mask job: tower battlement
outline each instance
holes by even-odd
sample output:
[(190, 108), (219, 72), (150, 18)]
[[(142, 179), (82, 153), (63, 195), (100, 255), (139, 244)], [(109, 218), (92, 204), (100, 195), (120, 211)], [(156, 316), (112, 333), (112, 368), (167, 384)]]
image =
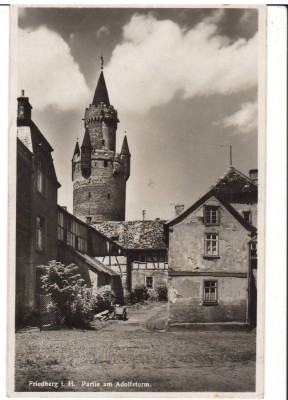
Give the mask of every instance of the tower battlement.
[(85, 131), (81, 149), (77, 141), (72, 160), (73, 202), (73, 214), (85, 222), (89, 220), (92, 223), (107, 221), (125, 221), (126, 183), (130, 175), (130, 158), (131, 158), (126, 135), (124, 138), (122, 148), (120, 153), (116, 153), (116, 133), (118, 121), (117, 111), (110, 103), (103, 72), (101, 71), (92, 104), (85, 109), (84, 120)]
[(107, 106), (102, 102), (96, 106), (92, 104), (90, 104), (88, 108), (85, 109), (85, 113), (84, 117), (85, 123), (86, 126), (94, 122), (104, 121), (108, 123), (117, 123), (119, 122), (117, 112), (112, 105)]

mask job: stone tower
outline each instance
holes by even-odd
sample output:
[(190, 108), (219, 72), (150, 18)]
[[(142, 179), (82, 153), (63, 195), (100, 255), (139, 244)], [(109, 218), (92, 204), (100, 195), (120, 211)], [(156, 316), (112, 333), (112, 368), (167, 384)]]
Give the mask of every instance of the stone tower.
[(118, 120), (117, 112), (110, 103), (103, 72), (103, 65), (102, 64), (101, 71), (92, 104), (85, 109), (84, 122), (85, 131), (81, 149), (77, 140), (72, 160), (73, 200), (73, 212), (75, 216), (84, 221), (93, 223), (105, 221), (125, 221), (126, 183), (130, 175), (130, 154), (126, 135), (125, 136), (120, 154), (116, 153), (116, 133)]

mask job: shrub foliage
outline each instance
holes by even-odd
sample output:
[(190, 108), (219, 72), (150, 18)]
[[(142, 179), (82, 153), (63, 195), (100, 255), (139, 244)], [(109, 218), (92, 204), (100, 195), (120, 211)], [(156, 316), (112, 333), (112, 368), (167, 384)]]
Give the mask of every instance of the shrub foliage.
[(69, 327), (82, 328), (89, 327), (91, 321), (95, 313), (102, 311), (110, 306), (112, 295), (111, 286), (106, 286), (99, 288), (88, 287), (78, 272), (78, 268), (74, 263), (67, 266), (61, 263), (55, 261), (51, 261), (48, 266), (43, 266), (44, 274), (41, 278), (43, 287), (51, 296), (53, 303), (59, 310), (65, 319), (65, 324)]

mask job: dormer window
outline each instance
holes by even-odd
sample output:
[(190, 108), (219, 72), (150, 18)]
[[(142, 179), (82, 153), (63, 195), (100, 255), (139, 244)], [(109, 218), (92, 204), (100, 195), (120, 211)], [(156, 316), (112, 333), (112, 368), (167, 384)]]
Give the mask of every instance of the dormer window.
[(204, 208), (204, 222), (206, 226), (217, 225), (219, 225), (219, 207), (217, 206), (209, 206), (207, 204)]

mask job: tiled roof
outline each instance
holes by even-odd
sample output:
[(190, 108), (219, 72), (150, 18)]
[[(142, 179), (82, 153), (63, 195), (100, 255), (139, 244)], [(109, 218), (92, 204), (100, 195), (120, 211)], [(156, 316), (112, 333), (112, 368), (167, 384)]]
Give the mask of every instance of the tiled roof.
[(94, 224), (94, 227), (103, 234), (110, 238), (125, 249), (166, 249), (164, 238), (164, 221), (155, 220), (151, 221), (146, 220), (144, 221), (110, 221), (97, 224)]
[(221, 177), (217, 181), (214, 186), (210, 188), (220, 194), (223, 199), (230, 203), (244, 203), (248, 204), (257, 202), (258, 189), (256, 184), (249, 179), (249, 178), (233, 167), (230, 167), (228, 171)]

